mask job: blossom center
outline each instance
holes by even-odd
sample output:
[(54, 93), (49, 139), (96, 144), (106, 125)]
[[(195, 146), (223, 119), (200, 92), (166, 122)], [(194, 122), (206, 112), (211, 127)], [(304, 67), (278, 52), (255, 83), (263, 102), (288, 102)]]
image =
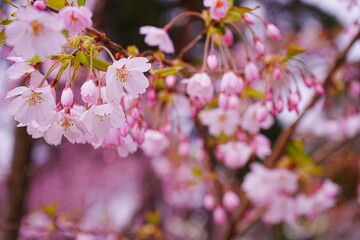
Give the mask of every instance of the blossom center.
[(222, 7), (224, 4), (221, 0), (218, 0), (216, 4), (216, 8)]
[(31, 22), (31, 26), (33, 31), (33, 34), (36, 36), (38, 36), (40, 32), (44, 30), (46, 28), (43, 25), (36, 20), (35, 20)]
[(74, 13), (72, 13), (71, 18), (71, 20), (76, 21), (80, 20), (76, 17), (75, 17)]
[(118, 80), (123, 83), (127, 82), (128, 80), (129, 73), (126, 69), (122, 68), (120, 69), (116, 69), (116, 72)]
[(225, 114), (221, 114), (218, 118), (219, 121), (221, 122), (225, 122), (226, 118), (226, 115)]
[(40, 95), (43, 93), (39, 93), (33, 92), (32, 93), (28, 95), (25, 97), (26, 101), (27, 102), (29, 106), (36, 106), (41, 103), (43, 99), (42, 98)]
[(59, 121), (56, 122), (64, 129), (64, 131), (70, 130), (68, 129), (72, 126), (74, 126), (74, 125), (73, 121), (69, 118), (68, 117), (64, 117)]

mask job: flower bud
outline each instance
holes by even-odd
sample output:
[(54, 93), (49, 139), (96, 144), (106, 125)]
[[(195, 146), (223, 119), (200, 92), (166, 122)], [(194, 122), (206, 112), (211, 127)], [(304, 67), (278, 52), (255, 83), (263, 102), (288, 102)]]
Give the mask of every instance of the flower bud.
[(278, 67), (275, 67), (274, 71), (273, 69), (273, 78), (277, 80), (279, 80), (281, 77), (281, 71)]
[(258, 39), (256, 39), (255, 42), (255, 48), (258, 54), (261, 56), (265, 55), (265, 45)]
[(235, 95), (231, 95), (228, 99), (228, 108), (235, 110), (237, 110), (239, 105), (239, 100), (237, 96)]
[(129, 125), (125, 124), (121, 127), (120, 126), (119, 132), (122, 137), (126, 137), (127, 136), (129, 131), (128, 126)]
[(314, 84), (314, 88), (317, 94), (322, 95), (323, 95), (325, 91), (324, 92), (324, 88), (323, 85), (319, 82), (315, 82)]
[(46, 4), (45, 2), (41, 0), (37, 0), (37, 1), (33, 3), (33, 7), (40, 11), (42, 11), (46, 9)]
[(267, 119), (268, 111), (264, 105), (261, 105), (257, 108), (256, 113), (256, 120), (260, 123), (264, 121), (265, 121), (266, 117)]
[(275, 101), (275, 106), (277, 113), (281, 113), (283, 111), (284, 107), (284, 103), (281, 97), (279, 96), (276, 102)]
[(254, 24), (254, 20), (252, 16), (250, 14), (246, 13), (245, 13), (241, 15), (243, 16), (242, 17), (243, 19), (246, 23), (251, 25)]
[(167, 87), (171, 88), (175, 87), (176, 83), (176, 76), (174, 75), (170, 75), (165, 78), (165, 82)]
[(217, 68), (218, 64), (217, 58), (214, 52), (212, 51), (211, 51), (207, 58), (207, 62), (208, 66), (211, 70), (215, 70)]
[(190, 145), (188, 141), (181, 141), (179, 145), (179, 147), (178, 151), (180, 155), (180, 156), (185, 157), (187, 157), (190, 151)]
[(221, 207), (216, 207), (216, 208), (213, 213), (213, 219), (215, 223), (221, 225), (219, 224), (223, 224), (226, 220), (227, 217), (226, 214), (225, 210)]
[(223, 206), (224, 206), (226, 210), (231, 211), (237, 208), (240, 204), (240, 200), (237, 194), (231, 191), (228, 191), (224, 194), (223, 199)]
[(214, 196), (212, 194), (208, 194), (204, 196), (203, 202), (205, 209), (209, 210), (209, 211), (214, 209), (216, 204), (216, 200)]
[(145, 133), (144, 129), (138, 129), (134, 132), (136, 133), (133, 135), (135, 141), (140, 145), (144, 142), (145, 138)]
[(309, 87), (309, 88), (313, 86), (313, 81), (311, 77), (306, 76), (302, 76), (304, 84), (308, 87)]
[(64, 108), (65, 107), (71, 107), (73, 103), (74, 96), (72, 90), (69, 88), (65, 88), (62, 93), (61, 98), (61, 102)]
[(95, 104), (98, 94), (98, 90), (93, 81), (90, 77), (88, 80), (84, 82), (80, 89), (82, 98), (85, 103), (88, 103)]
[(290, 111), (297, 108), (297, 107), (300, 102), (300, 97), (299, 93), (291, 92), (290, 92), (288, 100), (288, 105), (289, 111)]
[(259, 72), (258, 68), (253, 62), (249, 61), (248, 62), (245, 66), (244, 73), (247, 81), (250, 83), (259, 79)]
[(277, 40), (281, 40), (282, 37), (281, 34), (280, 30), (274, 25), (270, 23), (265, 23), (266, 31), (267, 35), (271, 38)]
[(225, 34), (223, 38), (224, 43), (228, 46), (229, 46), (229, 47), (233, 45), (234, 41), (234, 39), (233, 32), (231, 31), (232, 30), (226, 27), (225, 30)]
[(135, 121), (138, 120), (139, 116), (140, 116), (139, 109), (135, 107), (135, 108), (132, 109), (131, 114), (131, 115)]
[(218, 101), (218, 106), (223, 109), (226, 110), (228, 106), (228, 100), (227, 96), (223, 93), (222, 92), (219, 96)]

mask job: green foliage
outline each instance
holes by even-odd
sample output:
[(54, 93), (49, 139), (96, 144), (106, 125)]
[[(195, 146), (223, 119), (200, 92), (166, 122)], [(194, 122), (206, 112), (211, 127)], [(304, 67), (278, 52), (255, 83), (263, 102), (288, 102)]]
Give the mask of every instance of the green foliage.
[[(75, 66), (79, 64), (80, 63), (89, 68), (90, 66), (90, 55), (82, 51), (78, 51), (75, 58)], [(110, 64), (104, 61), (94, 57), (92, 59), (93, 63), (93, 67), (101, 71), (107, 71), (107, 70), (110, 65)]]
[(14, 21), (15, 20), (11, 20), (6, 18), (7, 19), (3, 19), (0, 23), (0, 25), (7, 25)]
[(79, 6), (84, 6), (86, 4), (86, 0), (77, 0), (78, 7)]
[(308, 173), (317, 175), (323, 173), (323, 169), (319, 166), (316, 165), (316, 164), (311, 157), (305, 152), (305, 148), (304, 143), (300, 140), (295, 140), (288, 144), (286, 148), (286, 152), (296, 164), (296, 165), (300, 167), (300, 169)]
[(47, 5), (48, 5), (59, 10), (65, 7), (66, 0), (48, 0)]
[(151, 72), (153, 75), (164, 76), (174, 75), (178, 73), (182, 68), (183, 67), (170, 67), (172, 68), (167, 68), (159, 70), (156, 70)]
[(247, 96), (257, 99), (264, 99), (266, 97), (265, 93), (258, 91), (252, 88), (245, 88), (244, 91)]
[(6, 40), (5, 29), (3, 29), (0, 33), (0, 47), (3, 46)]
[(294, 57), (305, 52), (307, 50), (302, 48), (301, 48), (297, 45), (295, 44), (293, 44), (289, 46), (287, 50), (285, 60), (283, 61), (285, 61)]
[(253, 9), (245, 7), (234, 7), (228, 11), (227, 15), (224, 18), (224, 22), (231, 23), (238, 21), (240, 21), (242, 19), (242, 15), (245, 13), (251, 12), (256, 9), (260, 7), (258, 6), (254, 8)]

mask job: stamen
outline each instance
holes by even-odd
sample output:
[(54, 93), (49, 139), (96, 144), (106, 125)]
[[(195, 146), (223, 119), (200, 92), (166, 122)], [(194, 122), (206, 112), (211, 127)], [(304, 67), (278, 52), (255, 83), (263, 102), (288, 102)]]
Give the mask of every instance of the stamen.
[(33, 30), (33, 34), (36, 36), (38, 36), (40, 32), (44, 30), (46, 28), (43, 25), (36, 20), (33, 20), (31, 23), (32, 28)]
[(57, 125), (58, 123), (64, 130), (65, 131), (70, 130), (68, 129), (72, 126), (74, 126), (74, 124), (72, 120), (73, 119), (71, 119), (67, 117), (63, 117), (61, 120), (57, 121)]
[(127, 82), (128, 80), (129, 72), (123, 68), (119, 69), (116, 69), (117, 73), (118, 80), (123, 83)]
[(33, 91), (31, 91), (33, 92), (25, 97), (26, 101), (27, 102), (29, 106), (36, 106), (41, 103), (43, 99), (42, 98), (40, 95), (43, 93), (37, 93)]

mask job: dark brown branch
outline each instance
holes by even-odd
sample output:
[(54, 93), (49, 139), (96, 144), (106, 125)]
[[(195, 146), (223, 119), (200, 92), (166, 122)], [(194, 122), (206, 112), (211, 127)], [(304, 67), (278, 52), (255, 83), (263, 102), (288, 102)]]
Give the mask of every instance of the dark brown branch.
[[(273, 151), (265, 164), (269, 167), (273, 167), (276, 162), (281, 156), (288, 142), (295, 131), (298, 125), (309, 109), (311, 109), (320, 98), (322, 96), (317, 94), (313, 96), (313, 97), (302, 113), (300, 115), (296, 121), (288, 128), (281, 133), (273, 148)], [(360, 37), (360, 32), (359, 30), (347, 46), (338, 56), (329, 71), (323, 82), (324, 89), (326, 89), (331, 83), (333, 76), (341, 65), (343, 65), (346, 60), (347, 55), (349, 51), (353, 45)]]
[(21, 221), (24, 211), (24, 207), (26, 200), (26, 195), (28, 187), (29, 177), (28, 171), (30, 166), (30, 155), (33, 142), (32, 138), (28, 135), (25, 127), (16, 127), (15, 132), (15, 138), (14, 151), (10, 174), (8, 177), (6, 184), (6, 193), (3, 206), (2, 207), (2, 219), (1, 224), (0, 239), (5, 240), (14, 240), (18, 239), (18, 233)]

